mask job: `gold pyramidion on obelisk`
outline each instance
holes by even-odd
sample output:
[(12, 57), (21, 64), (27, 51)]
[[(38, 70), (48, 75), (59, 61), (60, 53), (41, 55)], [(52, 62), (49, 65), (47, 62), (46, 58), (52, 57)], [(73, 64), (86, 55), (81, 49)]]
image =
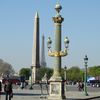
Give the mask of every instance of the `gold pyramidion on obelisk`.
[(34, 27), (33, 38), (33, 42), (32, 55), (32, 81), (34, 84), (37, 80), (37, 71), (39, 67), (40, 69), (40, 57), (39, 59), (40, 53), (40, 49), (39, 45), (40, 47), (39, 40), (39, 17), (38, 12), (36, 12), (34, 22)]

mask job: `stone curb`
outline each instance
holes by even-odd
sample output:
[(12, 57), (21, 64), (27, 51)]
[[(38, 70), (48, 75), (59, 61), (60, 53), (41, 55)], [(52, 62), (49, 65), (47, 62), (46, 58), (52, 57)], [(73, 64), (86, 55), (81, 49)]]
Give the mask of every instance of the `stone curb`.
[[(18, 96), (16, 95), (21, 96), (32, 96), (36, 98), (44, 98), (44, 96), (46, 100), (46, 96), (49, 94), (42, 94), (42, 95), (38, 93), (39, 94), (27, 93), (15, 93), (12, 95), (14, 95)], [(69, 97), (64, 100), (89, 100), (97, 98), (100, 98), (100, 96), (96, 96), (92, 97), (82, 98), (73, 98)], [(5, 93), (3, 92), (1, 92), (1, 95), (5, 95)]]

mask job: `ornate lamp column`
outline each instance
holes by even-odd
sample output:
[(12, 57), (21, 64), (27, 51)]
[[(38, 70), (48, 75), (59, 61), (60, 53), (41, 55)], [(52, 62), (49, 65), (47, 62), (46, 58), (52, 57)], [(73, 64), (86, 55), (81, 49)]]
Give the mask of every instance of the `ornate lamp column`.
[(67, 54), (67, 50), (69, 42), (68, 38), (66, 37), (64, 41), (65, 45), (65, 47), (64, 51), (61, 51), (61, 26), (63, 25), (61, 25), (64, 20), (64, 18), (60, 15), (60, 11), (62, 8), (63, 7), (59, 4), (56, 4), (55, 9), (57, 13), (55, 17), (53, 17), (53, 19), (55, 26), (55, 47), (54, 49), (56, 50), (52, 51), (51, 49), (51, 45), (52, 41), (50, 37), (48, 39), (48, 55), (52, 57), (55, 57), (54, 70), (53, 75), (50, 79), (49, 82), (50, 80), (50, 91), (48, 99), (60, 99), (60, 100), (65, 98), (64, 84), (63, 80), (61, 76), (61, 57), (66, 56)]
[(85, 67), (85, 71), (84, 84), (84, 91), (86, 96), (88, 96), (87, 89), (87, 68), (88, 58), (86, 54), (84, 59)]

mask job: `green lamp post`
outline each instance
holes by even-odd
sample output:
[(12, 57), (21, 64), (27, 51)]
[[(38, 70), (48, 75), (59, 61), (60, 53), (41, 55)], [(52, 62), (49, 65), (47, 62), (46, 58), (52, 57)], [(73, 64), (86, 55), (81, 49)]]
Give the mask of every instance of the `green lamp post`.
[(64, 73), (65, 85), (65, 94), (67, 89), (67, 87), (66, 89), (67, 77), (67, 67), (65, 65), (64, 69)]
[(67, 82), (67, 67), (65, 65), (64, 69), (64, 73), (65, 83)]
[(65, 98), (64, 88), (64, 84), (61, 74), (61, 57), (65, 56), (67, 55), (67, 51), (69, 42), (69, 40), (67, 36), (64, 41), (65, 45), (65, 48), (62, 52), (61, 47), (61, 36), (62, 38), (61, 30), (61, 26), (63, 25), (61, 25), (64, 20), (64, 19), (60, 14), (60, 10), (61, 12), (62, 7), (58, 2), (55, 7), (55, 9), (57, 13), (53, 19), (55, 27), (55, 35), (54, 33), (55, 37), (55, 42), (54, 49), (52, 52), (51, 47), (52, 41), (50, 37), (49, 37), (47, 41), (48, 49), (48, 55), (55, 58), (54, 61), (54, 71), (52, 76), (49, 81), (50, 83), (50, 88), (49, 99), (60, 99), (60, 100)]
[(88, 58), (86, 54), (84, 59), (85, 67), (85, 72), (84, 76), (85, 74), (84, 79), (84, 91), (86, 96), (88, 96), (87, 89), (87, 68)]

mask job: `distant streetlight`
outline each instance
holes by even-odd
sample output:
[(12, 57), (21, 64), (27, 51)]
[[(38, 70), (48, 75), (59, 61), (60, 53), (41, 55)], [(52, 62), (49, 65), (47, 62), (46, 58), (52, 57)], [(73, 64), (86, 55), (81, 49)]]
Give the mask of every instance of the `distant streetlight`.
[(64, 74), (65, 86), (65, 94), (67, 89), (66, 88), (67, 74), (67, 68), (65, 64), (64, 70)]
[(64, 72), (65, 84), (67, 80), (67, 67), (65, 65), (64, 70), (65, 70)]
[(88, 96), (87, 89), (87, 68), (88, 58), (86, 54), (84, 59), (85, 67), (85, 72), (84, 76), (85, 74), (84, 79), (84, 91), (86, 96)]

